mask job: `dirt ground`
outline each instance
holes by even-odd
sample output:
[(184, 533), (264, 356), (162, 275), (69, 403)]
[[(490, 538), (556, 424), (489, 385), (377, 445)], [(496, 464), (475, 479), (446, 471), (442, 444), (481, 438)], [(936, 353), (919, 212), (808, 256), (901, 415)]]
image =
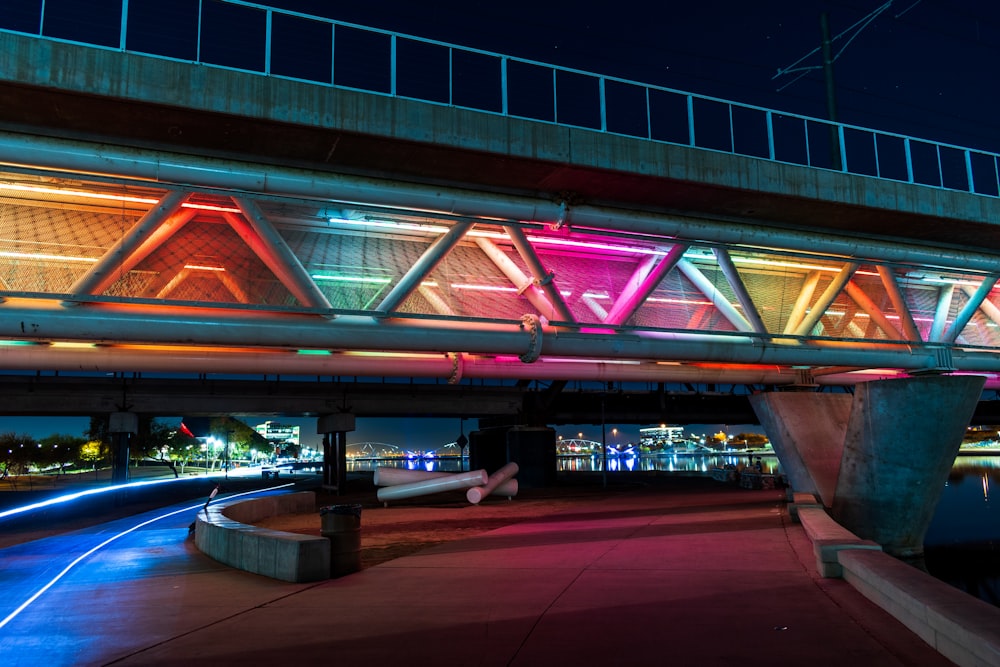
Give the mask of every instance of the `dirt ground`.
[[(391, 502), (387, 508), (377, 501), (375, 488), (342, 496), (317, 494), (317, 509), (332, 505), (361, 504), (361, 548), (360, 559), (362, 569), (414, 553), (434, 545), (471, 536), (520, 522), (569, 510), (582, 498), (591, 498), (605, 494), (637, 493), (645, 489), (645, 484), (618, 484), (605, 488), (599, 485), (526, 490), (511, 498), (491, 496), (474, 505), (467, 501), (464, 491), (449, 492)], [(312, 513), (284, 515), (261, 520), (256, 525), (282, 531), (311, 535), (321, 535), (321, 518), (319, 511)]]

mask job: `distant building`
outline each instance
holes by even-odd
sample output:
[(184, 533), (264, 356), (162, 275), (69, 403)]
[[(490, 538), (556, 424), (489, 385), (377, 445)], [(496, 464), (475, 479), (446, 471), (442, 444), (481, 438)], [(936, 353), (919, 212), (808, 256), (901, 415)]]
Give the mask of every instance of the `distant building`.
[(683, 427), (674, 425), (661, 425), (656, 427), (640, 428), (640, 447), (648, 450), (673, 449), (675, 446), (684, 442), (683, 435)]
[(300, 426), (282, 424), (270, 420), (255, 426), (254, 430), (274, 446), (276, 451), (280, 451), (293, 446), (297, 449), (300, 443)]

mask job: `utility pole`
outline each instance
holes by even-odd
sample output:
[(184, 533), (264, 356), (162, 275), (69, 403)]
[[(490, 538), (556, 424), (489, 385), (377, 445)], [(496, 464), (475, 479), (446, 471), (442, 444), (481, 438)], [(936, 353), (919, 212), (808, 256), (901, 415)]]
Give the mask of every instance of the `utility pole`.
[(839, 170), (843, 169), (843, 165), (840, 148), (840, 134), (836, 124), (838, 120), (837, 116), (836, 93), (833, 70), (833, 58), (829, 28), (828, 13), (822, 12), (820, 19), (822, 46), (822, 56), (828, 117), (832, 124), (830, 128), (831, 138), (831, 156), (833, 167)]
[[(778, 69), (772, 79), (791, 74), (798, 74), (793, 80), (778, 88), (779, 92), (810, 72), (822, 67), (824, 75), (827, 111), (831, 126), (831, 156), (833, 169), (842, 170), (844, 166), (841, 154), (840, 137), (833, 70), (833, 63), (859, 34), (881, 14), (890, 8), (894, 0), (889, 0), (831, 39), (829, 28), (828, 16), (825, 12), (820, 15), (821, 46), (811, 51), (788, 67)], [(806, 65), (802, 63), (820, 51), (822, 62), (820, 66)], [(839, 51), (833, 52), (833, 42), (841, 38), (845, 39)], [(897, 18), (921, 1), (917, 0), (914, 4), (896, 16)]]

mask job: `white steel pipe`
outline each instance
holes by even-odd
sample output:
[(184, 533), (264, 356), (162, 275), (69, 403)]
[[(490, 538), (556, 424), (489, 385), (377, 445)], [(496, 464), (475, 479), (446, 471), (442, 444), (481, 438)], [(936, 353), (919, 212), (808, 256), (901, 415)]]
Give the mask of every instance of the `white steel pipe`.
[[(450, 472), (414, 470), (400, 468), (379, 466), (374, 470), (373, 481), (376, 486), (390, 487), (430, 479), (446, 477), (456, 474)], [(518, 494), (518, 484), (516, 479), (508, 479), (503, 482), (492, 492), (496, 495), (501, 495), (511, 497)]]
[[(801, 383), (803, 373), (797, 369), (740, 367), (709, 367), (648, 362), (622, 364), (597, 360), (582, 360), (572, 363), (550, 362), (543, 358), (533, 364), (462, 355), (457, 370), (454, 355), (417, 358), (359, 356), (342, 354), (320, 355), (303, 355), (284, 350), (245, 349), (239, 350), (144, 349), (133, 347), (100, 346), (92, 348), (71, 348), (30, 345), (26, 346), (0, 346), (0, 369), (26, 371), (46, 371), (176, 373), (227, 373), (247, 375), (269, 374), (311, 376), (387, 376), (451, 378), (519, 379), (528, 374), (535, 380), (602, 380), (656, 382), (691, 382), (784, 385)], [(830, 375), (816, 380), (821, 384), (853, 384), (880, 376), (840, 373), (832, 380)], [(899, 370), (885, 368), (884, 373), (898, 375)]]
[(462, 473), (458, 473), (445, 477), (439, 477), (378, 489), (377, 496), (379, 501), (385, 502), (454, 490), (466, 489), (471, 487), (485, 485), (488, 481), (488, 474), (484, 469)]
[[(65, 308), (54, 305), (51, 301), (10, 297), (0, 305), (0, 339), (45, 341), (78, 340), (99, 343), (148, 343), (288, 348), (291, 340), (297, 348), (383, 350), (403, 352), (458, 352), (492, 355), (519, 355), (531, 349), (530, 334), (514, 323), (448, 322), (423, 319), (391, 318), (382, 321), (372, 317), (345, 315), (330, 321), (316, 315), (206, 308), (159, 308), (140, 305), (105, 303)], [(834, 345), (823, 342), (788, 346), (753, 335), (685, 334), (651, 331), (623, 333), (612, 336), (562, 331), (544, 338), (541, 355), (555, 357), (580, 357), (593, 360), (643, 360), (708, 361), (735, 364), (815, 365), (919, 370), (938, 366), (937, 347), (870, 343)], [(950, 350), (957, 370), (1000, 370), (1000, 355), (987, 352), (966, 353), (958, 349)]]
[(489, 476), (486, 485), (473, 487), (466, 491), (466, 496), (468, 501), (473, 504), (478, 504), (482, 499), (495, 492), (501, 484), (512, 479), (517, 473), (519, 468), (516, 462), (510, 462)]

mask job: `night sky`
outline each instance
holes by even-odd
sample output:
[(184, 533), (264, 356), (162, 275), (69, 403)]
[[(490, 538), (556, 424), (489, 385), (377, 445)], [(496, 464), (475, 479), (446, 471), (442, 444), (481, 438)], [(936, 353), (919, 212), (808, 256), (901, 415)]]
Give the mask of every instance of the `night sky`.
[[(453, 0), (419, 3), (409, 1), (331, 2), (327, 0), (273, 0), (273, 6), (538, 61), (809, 116), (827, 117), (827, 101), (822, 70), (820, 16), (826, 12), (832, 41), (838, 119), (845, 123), (1000, 152), (1000, 125), (995, 70), (1000, 54), (1000, 4), (989, 0), (919, 0), (816, 2), (797, 0), (662, 2), (619, 0), (615, 3), (586, 1), (474, 3)], [(360, 420), (352, 441), (374, 440), (404, 445), (444, 444), (458, 436), (459, 421)], [(29, 420), (0, 417), (0, 431), (30, 431), (40, 437), (55, 432), (78, 434), (87, 426), (87, 419)], [(315, 442), (314, 419), (300, 419), (305, 442)], [(600, 427), (581, 427), (589, 438), (600, 439)], [(779, 71), (795, 66), (808, 69), (777, 76)], [(132, 0), (137, 12), (143, 0)], [(70, 0), (50, 0), (53, 6)], [(569, 438), (578, 428), (566, 428)], [(466, 434), (475, 425), (466, 422)]]
[[(825, 86), (822, 72), (820, 16), (827, 13), (833, 52), (838, 118), (841, 122), (1000, 152), (1000, 123), (997, 119), (996, 63), (1000, 58), (1000, 5), (990, 0), (919, 0), (816, 2), (797, 0), (661, 2), (622, 0), (613, 3), (585, 1), (474, 3), (445, 0), (432, 3), (401, 2), (333, 3), (314, 0), (275, 0), (274, 6), (578, 69), (810, 116), (827, 117)], [(810, 69), (801, 79), (797, 73), (774, 75), (797, 64)], [(880, 6), (886, 9), (864, 23)]]

